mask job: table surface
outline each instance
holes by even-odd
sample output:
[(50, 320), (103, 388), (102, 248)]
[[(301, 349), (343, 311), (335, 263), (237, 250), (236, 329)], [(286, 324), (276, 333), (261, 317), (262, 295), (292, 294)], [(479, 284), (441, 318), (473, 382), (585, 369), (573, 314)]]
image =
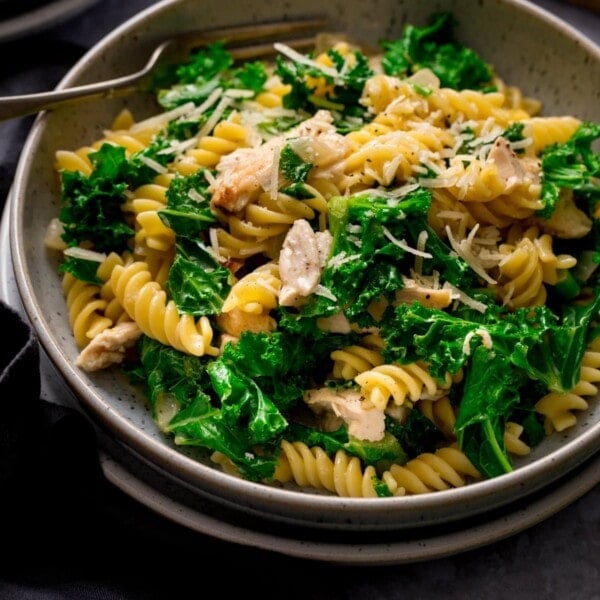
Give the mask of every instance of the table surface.
[[(169, 598), (183, 593), (191, 582), (201, 595), (207, 584), (227, 592), (231, 585), (212, 575), (219, 566), (235, 574), (248, 593), (269, 597), (328, 599), (360, 597), (366, 599), (400, 598), (521, 599), (600, 600), (600, 486), (545, 521), (507, 539), (447, 558), (388, 567), (349, 567), (295, 558), (221, 541), (180, 527), (138, 504), (120, 491), (109, 487), (101, 490), (102, 512), (90, 516), (94, 523), (86, 522), (85, 509), (77, 511), (77, 521), (56, 523), (49, 531), (62, 536), (63, 547), (57, 552), (57, 539), (36, 539), (24, 544), (27, 550), (0, 564), (0, 598), (55, 599), (71, 598), (126, 599)], [(2, 43), (4, 59), (0, 64), (0, 96), (39, 91), (52, 88), (85, 51), (121, 22), (154, 3), (150, 0), (101, 0), (61, 23), (23, 38)], [(27, 117), (0, 124), (0, 200), (7, 197), (21, 148), (34, 118)], [(582, 33), (600, 45), (600, 13), (574, 4), (552, 0), (538, 0), (534, 2), (577, 27)]]

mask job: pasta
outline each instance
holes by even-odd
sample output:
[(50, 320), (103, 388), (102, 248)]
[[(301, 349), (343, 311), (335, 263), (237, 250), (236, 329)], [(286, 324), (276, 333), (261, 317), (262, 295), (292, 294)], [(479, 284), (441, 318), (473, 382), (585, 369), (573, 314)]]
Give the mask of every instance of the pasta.
[[(277, 60), (235, 64), (221, 41), (200, 50), (156, 92), (158, 114), (139, 122), (125, 109), (97, 140), (83, 140), (80, 149), (58, 149), (54, 162), (62, 185), (61, 212), (48, 228), (46, 246), (59, 254), (63, 288), (80, 367), (85, 370), (125, 366), (142, 381), (159, 431), (179, 445), (201, 446), (214, 466), (229, 475), (274, 486), (356, 498), (397, 497), (450, 490), (511, 471), (545, 437), (577, 424), (577, 415), (596, 401), (600, 379), (600, 279), (596, 270), (600, 159), (591, 144), (600, 137), (600, 126), (571, 115), (544, 115), (542, 102), (502, 79), (493, 66), (452, 39), (453, 16), (444, 12), (431, 17), (423, 55), (413, 62), (404, 37), (384, 42), (375, 57), (336, 36), (321, 36), (312, 52), (302, 55), (284, 44), (276, 44)], [(427, 57), (440, 44), (444, 52)]]

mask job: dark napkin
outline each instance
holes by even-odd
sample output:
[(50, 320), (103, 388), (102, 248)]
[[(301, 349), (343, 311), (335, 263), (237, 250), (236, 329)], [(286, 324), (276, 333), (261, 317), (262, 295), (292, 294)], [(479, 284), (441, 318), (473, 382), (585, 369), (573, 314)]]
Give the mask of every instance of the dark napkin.
[(40, 355), (38, 340), (32, 327), (11, 307), (0, 300), (0, 329), (4, 333), (0, 353), (0, 600), (26, 599), (43, 600), (83, 599), (120, 600), (169, 598), (185, 594), (192, 578), (206, 569), (210, 572), (228, 560), (250, 568), (255, 560), (283, 574), (285, 564), (304, 564), (268, 552), (227, 543), (183, 527), (155, 513), (118, 489), (107, 480), (101, 467), (98, 436), (90, 420), (79, 410), (49, 402), (41, 398)]
[(77, 410), (48, 402), (40, 398), (41, 385), (38, 341), (32, 329), (15, 310), (3, 302), (0, 306), (0, 323), (4, 333), (0, 353), (0, 403), (0, 520), (3, 532), (18, 546), (27, 534), (50, 535), (59, 531), (64, 535), (66, 522), (75, 530), (98, 498), (98, 491), (102, 478), (94, 430), (89, 421)]

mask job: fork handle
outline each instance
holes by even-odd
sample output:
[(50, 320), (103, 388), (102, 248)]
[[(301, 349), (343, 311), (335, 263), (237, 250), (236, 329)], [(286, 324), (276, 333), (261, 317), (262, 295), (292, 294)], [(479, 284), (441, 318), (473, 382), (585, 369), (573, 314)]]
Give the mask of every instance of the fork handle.
[(4, 97), (0, 97), (0, 121), (23, 116), (46, 110), (54, 109), (66, 106), (72, 106), (87, 101), (97, 99), (105, 99), (125, 95), (138, 90), (139, 75), (135, 74), (115, 79), (69, 88), (37, 93)]

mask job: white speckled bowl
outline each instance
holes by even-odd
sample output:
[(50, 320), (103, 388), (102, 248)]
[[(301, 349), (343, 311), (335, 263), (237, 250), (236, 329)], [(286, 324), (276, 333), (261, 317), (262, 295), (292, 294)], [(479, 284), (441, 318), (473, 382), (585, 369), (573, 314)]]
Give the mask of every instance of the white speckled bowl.
[[(135, 453), (199, 495), (212, 498), (246, 514), (317, 529), (361, 531), (392, 531), (458, 521), (505, 506), (557, 481), (594, 454), (600, 446), (600, 404), (595, 399), (574, 428), (546, 439), (513, 473), (462, 488), (420, 496), (379, 499), (345, 499), (307, 492), (276, 489), (233, 478), (216, 470), (201, 454), (177, 448), (156, 429), (144, 399), (122, 378), (110, 372), (89, 376), (74, 367), (77, 351), (71, 333), (55, 260), (43, 246), (45, 226), (59, 211), (59, 189), (52, 158), (57, 149), (76, 148), (98, 138), (122, 106), (129, 105), (138, 119), (158, 111), (151, 97), (141, 95), (125, 99), (111, 99), (43, 115), (37, 120), (24, 149), (13, 188), (14, 198), (10, 219), (11, 243), (15, 274), (22, 301), (48, 355), (74, 391), (88, 416), (129, 452)], [(261, 21), (326, 13), (332, 17), (336, 30), (349, 32), (354, 39), (371, 44), (399, 33), (405, 22), (424, 23), (431, 11), (451, 9), (460, 21), (458, 37), (493, 63), (507, 82), (520, 86), (525, 94), (543, 99), (546, 114), (573, 114), (580, 118), (600, 121), (600, 50), (571, 28), (528, 2), (516, 0), (368, 0), (277, 2), (262, 0), (231, 0), (225, 4), (214, 0), (170, 0), (160, 2), (128, 21), (94, 47), (68, 74), (61, 87), (117, 76), (141, 67), (158, 39), (180, 31), (222, 26), (237, 22)]]

